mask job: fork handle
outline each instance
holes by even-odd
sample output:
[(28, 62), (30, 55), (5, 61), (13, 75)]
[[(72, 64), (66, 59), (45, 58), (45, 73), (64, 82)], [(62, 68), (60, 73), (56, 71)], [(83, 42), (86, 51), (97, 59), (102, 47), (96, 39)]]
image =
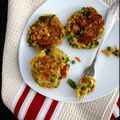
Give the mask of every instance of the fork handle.
[(96, 53), (94, 60), (93, 60), (92, 64), (95, 65), (98, 57), (99, 55), (99, 51), (100, 53), (101, 48), (109, 34), (111, 30), (112, 29), (117, 17), (119, 9), (119, 0), (116, 0), (110, 7), (108, 12), (106, 20), (105, 29), (103, 34), (103, 38), (101, 39), (103, 39)]

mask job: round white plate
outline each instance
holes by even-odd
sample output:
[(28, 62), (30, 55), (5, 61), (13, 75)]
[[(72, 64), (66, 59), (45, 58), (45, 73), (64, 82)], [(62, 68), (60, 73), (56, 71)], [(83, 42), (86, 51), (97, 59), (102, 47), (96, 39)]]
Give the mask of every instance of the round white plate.
[[(61, 84), (60, 84), (59, 88), (52, 90), (48, 89), (44, 89), (38, 86), (34, 80), (33, 80), (30, 69), (30, 60), (36, 55), (36, 51), (33, 48), (29, 47), (28, 43), (26, 42), (26, 38), (27, 32), (29, 28), (32, 24), (40, 15), (48, 13), (52, 13), (57, 15), (61, 20), (64, 25), (66, 24), (66, 21), (69, 16), (75, 11), (80, 9), (83, 7), (87, 6), (91, 6), (97, 9), (97, 10), (104, 18), (104, 20), (107, 14), (108, 8), (108, 7), (105, 3), (100, 0), (51, 0), (47, 0), (43, 5), (38, 8), (30, 18), (24, 29), (21, 39), (19, 53), (19, 61), (20, 69), (23, 79), (25, 82), (27, 84), (34, 90), (43, 95), (56, 100), (61, 101), (73, 103), (89, 102), (90, 101), (95, 100), (104, 96), (111, 92), (117, 88), (119, 83), (119, 60), (117, 57), (113, 56), (110, 58), (106, 57), (105, 55), (101, 53), (97, 62), (96, 67), (96, 72), (95, 76), (97, 79), (97, 86), (95, 90), (96, 91), (91, 94), (87, 95), (82, 101), (77, 100), (75, 96), (75, 92), (67, 83), (68, 78), (70, 78), (79, 83), (80, 77), (83, 71), (86, 67), (90, 65), (94, 57), (96, 50), (97, 49), (91, 50), (75, 50), (71, 47), (69, 46), (66, 38), (64, 38), (64, 42), (59, 46), (57, 47), (66, 52), (72, 61), (75, 57), (80, 57), (82, 62), (80, 64), (78, 61), (76, 65), (71, 65), (67, 78), (62, 80)], [(103, 46), (103, 49), (108, 46), (108, 45), (113, 46), (119, 45), (119, 22), (117, 21), (113, 29), (108, 38)]]

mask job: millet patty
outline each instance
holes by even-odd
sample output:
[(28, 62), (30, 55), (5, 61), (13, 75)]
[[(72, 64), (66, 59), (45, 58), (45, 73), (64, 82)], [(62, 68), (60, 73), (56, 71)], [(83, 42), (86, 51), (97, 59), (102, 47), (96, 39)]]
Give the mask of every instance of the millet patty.
[(94, 8), (90, 7), (83, 7), (82, 9), (78, 11), (73, 14), (68, 18), (66, 28), (66, 32), (68, 36), (68, 40), (70, 45), (74, 48), (79, 49), (83, 48), (85, 49), (89, 49), (96, 48), (99, 44), (98, 40), (100, 39), (104, 29), (104, 21), (102, 17)]
[(63, 26), (59, 19), (56, 15), (52, 14), (48, 14), (46, 15), (40, 16), (38, 20), (34, 23), (33, 24), (29, 29), (27, 35), (27, 41), (29, 44), (31, 46), (37, 50), (38, 51), (43, 50), (41, 49), (46, 49), (55, 47), (62, 43), (63, 38), (65, 35), (65, 31)]
[(32, 75), (34, 79), (41, 87), (46, 88), (57, 88), (59, 86), (61, 79), (66, 78), (67, 75), (69, 70), (68, 57), (65, 53), (57, 48), (51, 48), (53, 49), (43, 50), (34, 58), (33, 59), (30, 64), (31, 64), (31, 69)]

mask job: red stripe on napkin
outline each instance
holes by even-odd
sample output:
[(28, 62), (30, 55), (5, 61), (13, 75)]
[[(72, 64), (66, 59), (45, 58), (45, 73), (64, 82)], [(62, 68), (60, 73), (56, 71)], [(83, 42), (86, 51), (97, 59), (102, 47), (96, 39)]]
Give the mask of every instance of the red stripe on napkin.
[(27, 120), (36, 120), (34, 119), (38, 116), (37, 115), (41, 108), (44, 102), (46, 97), (43, 96), (37, 93), (34, 98), (28, 110), (24, 119)]
[(120, 109), (120, 96), (119, 99), (117, 103), (117, 105)]
[(115, 120), (115, 117), (113, 113), (110, 119), (111, 120)]
[(114, 120), (118, 118), (120, 114), (118, 110), (120, 109), (120, 96), (116, 104), (111, 117), (110, 120)]
[(58, 101), (53, 100), (53, 101), (44, 119), (45, 120), (49, 120), (51, 118), (52, 114), (54, 111), (58, 103)]
[(30, 87), (28, 86), (26, 86), (24, 90), (17, 103), (15, 108), (14, 113), (17, 118), (18, 114), (18, 113), (24, 101), (24, 100), (29, 92), (30, 91)]

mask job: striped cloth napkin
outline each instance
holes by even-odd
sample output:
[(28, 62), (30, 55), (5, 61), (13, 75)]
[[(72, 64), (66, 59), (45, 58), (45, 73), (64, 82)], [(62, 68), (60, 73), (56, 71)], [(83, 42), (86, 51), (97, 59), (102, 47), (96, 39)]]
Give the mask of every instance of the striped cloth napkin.
[[(38, 93), (37, 93), (24, 83), (23, 83), (20, 88), (12, 103), (11, 110), (14, 114), (19, 120), (24, 120), (22, 119), (27, 120), (58, 120), (59, 115), (62, 109), (62, 107), (64, 103), (62, 102), (58, 102), (58, 101), (47, 98), (44, 96)], [(115, 106), (112, 114), (110, 120), (115, 120), (115, 118), (119, 117), (120, 100), (120, 97), (116, 105)]]
[[(8, 17), (7, 28), (5, 44), (4, 51), (3, 62), (2, 83), (2, 95), (3, 101), (5, 104), (13, 113), (19, 120), (51, 120), (59, 120), (57, 119), (64, 120), (75, 120), (79, 119), (83, 120), (87, 120), (91, 117), (91, 120), (108, 120), (110, 117), (111, 112), (112, 114), (112, 109), (118, 97), (118, 92), (116, 89), (114, 92), (107, 96), (103, 98), (90, 103), (75, 105), (77, 104), (67, 104), (50, 99), (37, 93), (25, 84), (22, 79), (21, 76), (20, 72), (18, 68), (18, 59), (17, 61), (18, 55), (19, 43), (23, 29), (28, 19), (36, 8), (42, 3), (46, 0), (9, 0), (8, 9)], [(119, 116), (118, 113), (118, 109), (113, 110), (115, 111), (111, 118), (113, 120), (114, 118)], [(105, 0), (110, 2), (109, 3), (114, 0), (112, 0)]]
[(51, 120), (49, 119), (53, 120), (57, 120), (60, 112), (61, 112), (63, 104), (62, 102), (58, 102), (58, 101), (47, 98), (46, 97), (42, 95), (37, 93), (29, 87), (24, 83), (23, 83), (20, 88), (12, 104), (11, 109), (15, 116), (20, 120), (24, 119), (25, 120)]

